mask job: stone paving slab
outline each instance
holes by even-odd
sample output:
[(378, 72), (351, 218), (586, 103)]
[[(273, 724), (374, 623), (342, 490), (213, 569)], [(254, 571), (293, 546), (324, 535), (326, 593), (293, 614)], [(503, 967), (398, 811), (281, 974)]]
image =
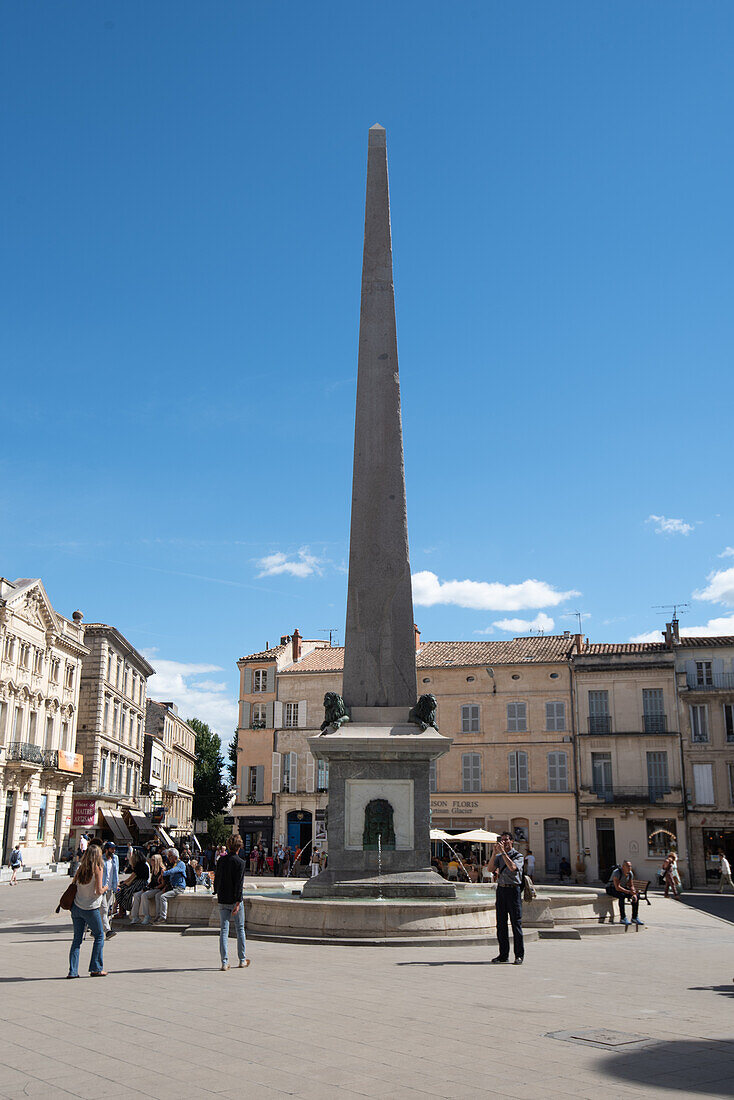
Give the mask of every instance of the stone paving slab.
[[(8, 891), (25, 923), (11, 923), (7, 898), (0, 927), (0, 1097), (176, 1097), (319, 1098), (382, 1097), (509, 1098), (597, 1097), (602, 1090), (618, 1097), (734, 1097), (734, 1029), (729, 1025), (734, 991), (730, 924), (687, 906), (661, 899), (645, 912), (646, 934), (530, 943), (523, 968), (489, 966), (491, 949), (460, 944), (449, 948), (356, 948), (251, 942), (252, 967), (220, 973), (217, 940), (205, 937), (119, 935), (105, 945), (106, 979), (65, 981), (71, 929), (68, 915), (48, 915), (59, 888), (53, 885), (44, 904), (41, 885)], [(593, 1028), (641, 1035), (653, 1041), (641, 1048), (602, 1049), (547, 1037), (552, 1032), (576, 1032)], [(82, 974), (92, 948), (88, 940), (82, 948)], [(21, 905), (26, 890), (32, 906)]]

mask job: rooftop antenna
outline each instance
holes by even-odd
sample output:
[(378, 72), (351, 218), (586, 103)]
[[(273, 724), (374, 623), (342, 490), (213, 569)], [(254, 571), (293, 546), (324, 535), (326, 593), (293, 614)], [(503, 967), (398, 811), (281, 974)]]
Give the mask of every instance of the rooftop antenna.
[(338, 628), (332, 627), (328, 628), (319, 628), (319, 633), (329, 633), (329, 642), (331, 648), (334, 644), (333, 638), (338, 636)]
[(561, 617), (567, 618), (571, 618), (576, 617), (578, 621), (578, 633), (581, 634), (582, 632), (582, 624), (583, 618), (588, 614), (576, 608), (573, 612), (563, 614)]
[(679, 616), (679, 613), (685, 613), (690, 609), (690, 605), (687, 603), (676, 603), (671, 605), (653, 605), (653, 609), (658, 610), (659, 613), (667, 613), (672, 611), (672, 619), (677, 620)]

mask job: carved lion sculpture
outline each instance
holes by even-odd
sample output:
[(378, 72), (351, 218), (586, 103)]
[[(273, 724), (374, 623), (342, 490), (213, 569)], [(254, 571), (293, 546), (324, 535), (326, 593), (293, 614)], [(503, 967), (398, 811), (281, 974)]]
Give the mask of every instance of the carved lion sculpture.
[(343, 724), (350, 720), (345, 704), (341, 696), (334, 692), (327, 692), (324, 697), (324, 703), (325, 718), (320, 728), (322, 735), (330, 729), (335, 731)]
[(436, 697), (432, 694), (423, 694), (419, 698), (417, 703), (411, 708), (408, 718), (409, 722), (416, 723), (424, 732), (429, 726), (439, 731), (436, 722), (437, 702)]

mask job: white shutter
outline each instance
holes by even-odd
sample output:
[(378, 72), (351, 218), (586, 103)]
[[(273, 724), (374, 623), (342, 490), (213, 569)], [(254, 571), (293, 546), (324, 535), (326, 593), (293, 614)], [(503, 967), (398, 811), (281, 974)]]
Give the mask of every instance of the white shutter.
[(274, 728), (283, 728), (283, 702), (276, 700), (274, 704)]
[(298, 703), (298, 728), (306, 728), (307, 724), (307, 700), (300, 700)]
[(312, 754), (309, 751), (306, 756), (306, 793), (313, 793), (315, 788), (315, 760)]
[(272, 789), (274, 793), (280, 792), (281, 788), (281, 754), (277, 752), (273, 752), (272, 757)]
[(290, 752), (290, 773), (289, 788), (290, 792), (297, 792), (297, 774), (298, 754), (294, 752)]
[(695, 791), (695, 798), (696, 804), (703, 805), (715, 805), (713, 778), (713, 764), (694, 764), (693, 767)]

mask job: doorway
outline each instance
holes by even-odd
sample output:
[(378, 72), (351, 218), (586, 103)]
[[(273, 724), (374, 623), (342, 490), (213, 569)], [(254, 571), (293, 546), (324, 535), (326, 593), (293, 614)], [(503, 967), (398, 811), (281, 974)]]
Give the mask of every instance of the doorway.
[(12, 829), (13, 823), (13, 815), (15, 796), (15, 791), (9, 790), (6, 795), (6, 801), (4, 819), (3, 845), (2, 864), (9, 864), (9, 858), (13, 845)]
[(615, 836), (613, 819), (597, 818), (596, 823), (597, 854), (598, 860), (598, 877), (603, 882), (608, 882), (613, 868), (617, 865)]
[(553, 818), (544, 820), (545, 850), (545, 875), (560, 875), (560, 862), (564, 858), (570, 862), (569, 823), (567, 819)]
[(294, 810), (287, 813), (287, 843), (293, 852), (298, 847), (302, 848), (301, 861), (302, 865), (308, 864), (310, 857), (310, 844), (313, 834), (312, 817), (309, 812), (301, 810)]

